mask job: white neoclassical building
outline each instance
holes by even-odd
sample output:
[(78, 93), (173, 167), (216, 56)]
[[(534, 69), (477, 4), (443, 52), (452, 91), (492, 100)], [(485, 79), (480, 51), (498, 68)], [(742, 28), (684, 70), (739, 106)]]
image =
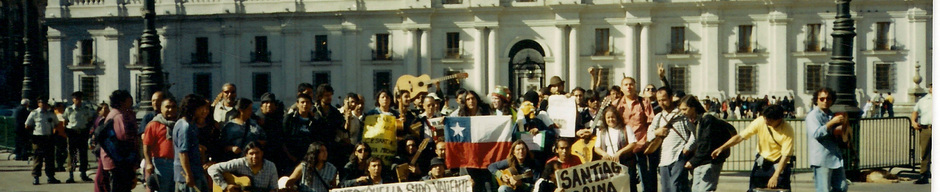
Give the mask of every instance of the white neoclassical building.
[[(440, 77), (457, 72), (467, 72), (469, 79), (444, 83), (446, 91), (458, 86), (486, 94), (498, 86), (509, 86), (516, 95), (530, 87), (547, 84), (549, 77), (558, 76), (567, 81), (568, 88), (591, 86), (590, 67), (600, 68), (600, 85), (618, 85), (623, 76), (635, 77), (641, 85), (660, 84), (656, 76), (656, 63), (664, 63), (673, 86), (688, 93), (723, 98), (739, 95), (760, 97), (764, 95), (796, 97), (798, 105), (809, 106), (811, 91), (824, 83), (827, 63), (830, 59), (831, 35), (836, 5), (831, 0), (463, 0), (157, 0), (158, 29), (162, 45), (163, 65), (173, 92), (177, 94), (198, 93), (214, 97), (224, 82), (236, 83), (239, 96), (258, 99), (262, 92), (272, 91), (290, 104), (298, 83), (331, 83), (339, 96), (355, 91), (371, 99), (376, 90), (391, 87), (399, 76), (406, 74)], [(67, 98), (70, 92), (81, 90), (94, 93), (99, 101), (115, 88), (137, 92), (139, 68), (137, 43), (143, 29), (141, 13), (142, 0), (51, 0), (44, 13), (49, 35), (50, 92), (52, 98)], [(851, 9), (857, 30), (854, 50), (858, 91), (864, 100), (878, 92), (893, 92), (899, 104), (912, 102), (906, 95), (915, 85), (912, 79), (916, 74), (924, 79), (920, 87), (932, 80), (931, 39), (932, 0), (854, 0)]]

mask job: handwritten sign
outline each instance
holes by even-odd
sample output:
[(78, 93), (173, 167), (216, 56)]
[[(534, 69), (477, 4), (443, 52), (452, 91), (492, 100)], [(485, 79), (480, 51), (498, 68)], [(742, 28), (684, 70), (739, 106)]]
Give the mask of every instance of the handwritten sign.
[(397, 149), (396, 126), (397, 120), (392, 115), (372, 115), (365, 117), (363, 136), (362, 142), (367, 143), (372, 149), (371, 155), (378, 158), (382, 159), (385, 165), (390, 165), (392, 159), (396, 155)]
[(374, 185), (346, 188), (342, 188), (330, 190), (330, 192), (380, 192), (378, 191), (386, 192), (472, 192), (472, 182), (470, 176), (461, 176), (459, 177), (451, 177), (433, 180), (412, 182), (387, 184)]
[(606, 192), (611, 191), (620, 192), (629, 190), (629, 177), (626, 167), (616, 162), (607, 160), (591, 162), (561, 170), (555, 172), (559, 188), (563, 188), (565, 192), (587, 192), (602, 191)]
[(551, 119), (558, 127), (556, 131), (560, 137), (575, 137), (576, 122), (577, 110), (575, 101), (575, 97), (568, 97), (560, 95), (554, 95), (549, 97), (548, 101), (549, 103), (547, 112)]

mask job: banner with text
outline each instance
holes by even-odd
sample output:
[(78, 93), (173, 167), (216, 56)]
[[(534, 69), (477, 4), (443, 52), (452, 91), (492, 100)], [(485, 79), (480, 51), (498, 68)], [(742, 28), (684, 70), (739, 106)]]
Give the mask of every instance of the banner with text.
[(410, 192), (472, 192), (472, 182), (470, 176), (461, 176), (459, 177), (451, 177), (433, 180), (412, 182), (387, 184), (373, 185), (356, 187), (333, 189), (329, 192)]
[(554, 95), (549, 97), (548, 102), (549, 109), (546, 111), (553, 122), (558, 125), (557, 132), (560, 137), (575, 137), (577, 110), (575, 99), (574, 97), (568, 97), (561, 95)]
[(371, 155), (378, 158), (382, 159), (385, 165), (390, 165), (392, 159), (396, 155), (397, 149), (396, 126), (397, 122), (396, 118), (390, 115), (372, 115), (365, 117), (363, 136), (362, 142), (367, 143), (372, 148)]
[(565, 169), (559, 170), (555, 172), (559, 188), (563, 188), (565, 192), (592, 192), (596, 191), (611, 192), (622, 192), (629, 191), (629, 176), (627, 173), (627, 167), (613, 161), (605, 160), (595, 161), (572, 167)]

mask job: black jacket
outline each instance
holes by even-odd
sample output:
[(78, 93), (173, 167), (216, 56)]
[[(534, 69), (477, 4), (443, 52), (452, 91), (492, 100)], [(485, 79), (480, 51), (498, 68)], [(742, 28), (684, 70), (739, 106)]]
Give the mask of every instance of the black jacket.
[(722, 162), (730, 156), (730, 151), (726, 150), (719, 155), (717, 159), (712, 159), (711, 154), (713, 151), (721, 146), (737, 133), (734, 127), (728, 123), (711, 115), (703, 115), (697, 122), (696, 126), (697, 128), (696, 139), (691, 148), (695, 152), (689, 161), (692, 166), (695, 167), (706, 164), (712, 163), (712, 161), (717, 160)]

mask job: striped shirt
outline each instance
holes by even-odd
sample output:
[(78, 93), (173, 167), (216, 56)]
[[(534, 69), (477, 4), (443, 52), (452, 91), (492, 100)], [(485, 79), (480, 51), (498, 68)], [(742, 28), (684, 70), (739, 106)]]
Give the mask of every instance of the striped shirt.
[(246, 158), (239, 158), (213, 165), (208, 168), (208, 173), (212, 178), (214, 182), (224, 189), (228, 185), (223, 177), (223, 173), (229, 173), (238, 176), (249, 176), (251, 179), (252, 186), (258, 189), (257, 191), (267, 191), (273, 189), (277, 189), (277, 173), (275, 165), (271, 161), (265, 160), (262, 169), (257, 174), (253, 174)]
[(324, 164), (324, 168), (315, 171), (319, 175), (319, 179), (316, 175), (307, 175), (313, 171), (307, 169), (307, 163), (305, 162), (298, 165), (303, 168), (302, 176), (300, 186), (300, 192), (326, 192), (333, 187), (329, 186), (325, 186), (324, 182), (329, 185), (337, 178), (337, 168), (330, 163), (326, 162)]

